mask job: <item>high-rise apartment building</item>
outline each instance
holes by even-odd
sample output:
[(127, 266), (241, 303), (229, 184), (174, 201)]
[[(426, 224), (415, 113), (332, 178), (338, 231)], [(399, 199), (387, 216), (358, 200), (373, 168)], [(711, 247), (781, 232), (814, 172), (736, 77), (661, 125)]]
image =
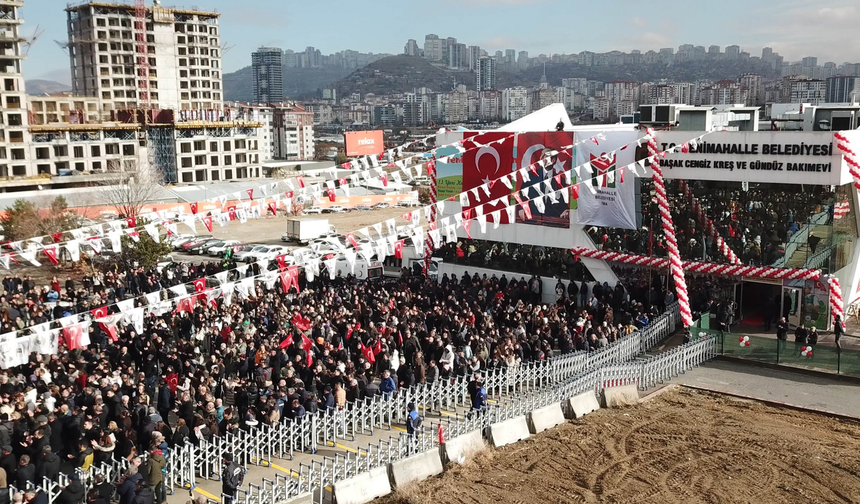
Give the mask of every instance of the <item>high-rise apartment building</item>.
[(283, 53), (280, 48), (266, 47), (260, 47), (256, 52), (252, 53), (253, 91), (254, 102), (261, 103), (279, 102), (283, 100), (284, 96), (283, 89)]
[(20, 1), (6, 0), (0, 2), (0, 45), (3, 49), (0, 59), (0, 72), (3, 84), (0, 88), (0, 104), (3, 108), (2, 119), (4, 134), (0, 138), (0, 176), (28, 176), (28, 157), (27, 146), (30, 142), (30, 135), (28, 129), (28, 117), (24, 81), (21, 64), (24, 57), (21, 48), (22, 39), (19, 33), (20, 26), (23, 22), (19, 17), (18, 9), (24, 4)]
[(487, 56), (479, 58), (476, 75), (476, 88), (479, 93), (485, 90), (491, 90), (496, 89), (496, 60)]
[(727, 58), (732, 59), (740, 57), (740, 47), (737, 45), (730, 45), (725, 48), (725, 54)]
[(476, 71), (479, 60), (482, 52), (480, 46), (468, 46), (466, 52), (467, 63), (469, 71)]
[(219, 13), (189, 9), (164, 8), (157, 4), (138, 9), (133, 5), (90, 2), (67, 7), (68, 47), (70, 56), (73, 90), (76, 95), (99, 97), (101, 109), (109, 110), (145, 107), (180, 110), (219, 110), (223, 107)]
[(784, 89), (787, 93), (788, 103), (807, 103), (813, 105), (817, 105), (826, 101), (826, 81), (817, 79), (791, 79), (784, 82)]
[(448, 44), (448, 53), (447, 66), (451, 69), (458, 69), (467, 68), (467, 52), (465, 44), (459, 43)]
[(529, 55), (527, 51), (520, 51), (518, 55), (517, 66), (522, 70), (526, 69), (528, 66)]
[(507, 66), (512, 67), (516, 64), (516, 60), (517, 56), (516, 50), (512, 49), (507, 49), (505, 52), (505, 62), (504, 62)]
[(826, 102), (831, 103), (848, 103), (860, 100), (860, 77), (854, 76), (838, 76), (826, 78)]
[(443, 45), (445, 41), (439, 38), (438, 35), (432, 34), (425, 35), (424, 50), (424, 58), (432, 62), (441, 62), (443, 59)]
[(502, 120), (508, 122), (514, 121), (523, 117), (531, 112), (531, 90), (524, 87), (517, 87), (513, 88), (507, 88), (502, 91)]
[(410, 38), (404, 46), (404, 54), (408, 56), (420, 56), (421, 50), (418, 45), (416, 40)]

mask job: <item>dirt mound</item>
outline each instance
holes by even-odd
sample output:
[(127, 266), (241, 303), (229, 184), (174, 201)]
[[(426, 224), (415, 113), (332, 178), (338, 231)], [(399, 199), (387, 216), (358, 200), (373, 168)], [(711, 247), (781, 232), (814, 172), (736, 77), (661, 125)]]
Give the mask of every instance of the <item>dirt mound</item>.
[(814, 414), (770, 407), (762, 404), (682, 389), (659, 397), (647, 403), (620, 410), (602, 410), (577, 421), (501, 449), (485, 452), (469, 463), (376, 502), (388, 504), (521, 503), (758, 503), (798, 504), (860, 501), (860, 424)]

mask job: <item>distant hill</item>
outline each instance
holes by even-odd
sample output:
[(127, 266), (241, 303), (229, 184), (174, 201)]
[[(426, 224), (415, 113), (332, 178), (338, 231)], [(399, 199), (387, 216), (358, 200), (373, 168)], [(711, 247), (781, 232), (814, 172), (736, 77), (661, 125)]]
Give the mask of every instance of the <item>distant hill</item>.
[(379, 95), (386, 94), (411, 92), (415, 88), (426, 87), (435, 91), (449, 91), (457, 84), (464, 84), (470, 89), (475, 89), (475, 73), (468, 71), (464, 72), (452, 71), (434, 66), (421, 57), (398, 55), (384, 58), (355, 71), (335, 84), (340, 96), (346, 96), (356, 92), (364, 94), (371, 93)]
[[(348, 75), (352, 71), (347, 68), (284, 68), (283, 80), (284, 92), (287, 98), (299, 99), (312, 97), (319, 89), (328, 88), (335, 82)], [(223, 75), (223, 82), (225, 99), (232, 101), (253, 101), (252, 67), (248, 66), (237, 71)]]
[(41, 95), (46, 93), (50, 94), (68, 92), (72, 90), (72, 86), (55, 81), (38, 79), (33, 79), (31, 80), (26, 80), (25, 85), (27, 93), (31, 95)]

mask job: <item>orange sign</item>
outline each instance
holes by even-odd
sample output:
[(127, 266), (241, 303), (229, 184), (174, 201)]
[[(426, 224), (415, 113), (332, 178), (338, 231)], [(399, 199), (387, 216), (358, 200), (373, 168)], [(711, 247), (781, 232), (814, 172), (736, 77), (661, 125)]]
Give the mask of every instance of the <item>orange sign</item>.
[(345, 137), (346, 155), (349, 157), (356, 157), (383, 153), (384, 149), (383, 131), (379, 130), (368, 131), (346, 132)]

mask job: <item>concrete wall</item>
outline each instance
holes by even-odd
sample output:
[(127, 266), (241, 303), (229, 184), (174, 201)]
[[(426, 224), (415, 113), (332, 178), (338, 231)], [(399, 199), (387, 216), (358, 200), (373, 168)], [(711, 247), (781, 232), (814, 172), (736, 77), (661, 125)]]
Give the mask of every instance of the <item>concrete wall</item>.
[(456, 463), (461, 464), (477, 453), (484, 449), (486, 444), (479, 429), (446, 441), (442, 448), (443, 462), (447, 464), (450, 463)]
[(530, 437), (530, 433), (526, 417), (523, 415), (505, 421), (490, 425), (489, 430), (490, 436), (490, 440), (494, 447), (498, 448)]
[(332, 490), (335, 504), (365, 504), (372, 501), (377, 498), (390, 494), (392, 490), (389, 478), (387, 466), (382, 466), (351, 478), (337, 482), (332, 486)]
[(389, 471), (390, 481), (393, 489), (400, 488), (412, 482), (419, 481), (443, 473), (443, 468), (439, 449), (425, 452), (414, 455), (393, 463), (389, 465)]
[(533, 411), (527, 415), (528, 424), (531, 433), (536, 434), (557, 426), (565, 422), (565, 418), (560, 403), (554, 403), (544, 407)]

